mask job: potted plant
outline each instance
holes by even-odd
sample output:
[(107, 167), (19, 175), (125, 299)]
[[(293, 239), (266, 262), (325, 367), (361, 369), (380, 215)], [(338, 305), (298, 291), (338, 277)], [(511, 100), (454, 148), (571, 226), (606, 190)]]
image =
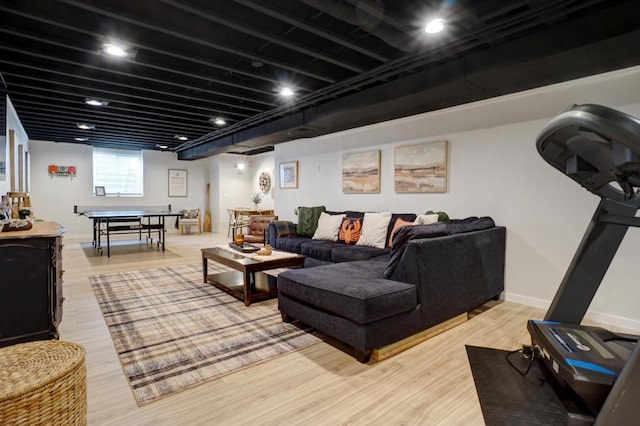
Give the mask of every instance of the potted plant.
[(254, 205), (256, 210), (260, 209), (259, 208), (259, 205), (262, 201), (262, 196), (260, 193), (256, 193), (251, 197), (251, 201)]

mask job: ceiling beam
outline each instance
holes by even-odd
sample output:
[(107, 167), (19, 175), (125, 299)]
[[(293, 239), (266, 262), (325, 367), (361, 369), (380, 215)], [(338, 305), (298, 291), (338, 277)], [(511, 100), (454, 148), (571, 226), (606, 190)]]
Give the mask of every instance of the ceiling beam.
[[(59, 102), (65, 102), (80, 106), (79, 102), (58, 98), (33, 95), (14, 91), (11, 95), (11, 99), (19, 113), (25, 108), (36, 109), (25, 105), (34, 105), (41, 106), (50, 113), (57, 110), (67, 113), (79, 112), (83, 116), (79, 116), (78, 121), (81, 122), (89, 121), (90, 123), (97, 122), (102, 118), (114, 117), (109, 121), (120, 125), (123, 123), (134, 123), (161, 127), (187, 129), (191, 131), (198, 129), (206, 133), (213, 131), (213, 125), (195, 125), (176, 122), (169, 126), (165, 120), (142, 117), (132, 118), (134, 112), (128, 109), (109, 106), (109, 110), (116, 110), (126, 112), (122, 114), (104, 111), (90, 111), (86, 108), (61, 106)], [(56, 101), (53, 103), (39, 102), (25, 100), (20, 96), (34, 97), (38, 99), (46, 99)]]
[[(269, 82), (275, 85), (280, 84), (279, 80), (244, 69), (235, 67), (230, 64), (222, 64), (188, 56), (173, 52), (168, 51), (159, 47), (138, 42), (133, 42), (130, 44), (134, 47), (174, 58), (207, 66), (225, 72), (230, 72), (255, 79)], [(66, 30), (90, 36), (99, 39), (104, 37), (104, 35), (83, 29), (76, 25), (68, 25), (60, 22), (34, 15), (33, 13), (26, 13), (7, 7), (0, 5), (0, 11), (12, 14)], [(222, 85), (227, 85), (231, 87), (242, 88), (246, 89), (247, 86), (223, 80), (216, 80), (212, 80)], [(260, 93), (260, 90), (254, 87), (250, 89)], [(308, 91), (309, 89), (302, 87), (299, 90)]]
[(104, 16), (154, 31), (170, 35), (174, 37), (212, 48), (251, 60), (256, 60), (287, 71), (329, 83), (336, 82), (333, 78), (306, 70), (290, 66), (280, 62), (274, 61), (266, 57), (257, 55), (252, 53), (231, 48), (176, 31), (154, 25), (97, 7), (87, 5), (75, 0), (60, 0), (61, 2)]
[(288, 39), (280, 36), (272, 35), (266, 32), (227, 17), (221, 18), (214, 15), (175, 0), (159, 0), (164, 3), (212, 22), (249, 35), (258, 39), (267, 41), (308, 56), (348, 70), (357, 73), (364, 71), (362, 67), (358, 66), (336, 57), (330, 56), (319, 50), (299, 43), (294, 43)]
[[(119, 145), (131, 147), (131, 148), (141, 150), (140, 144), (145, 144), (153, 149), (158, 142), (154, 140), (135, 138), (125, 138), (121, 137), (115, 138), (108, 137), (96, 138), (93, 142), (90, 138), (88, 141), (76, 141), (70, 136), (46, 129), (35, 127), (31, 133), (39, 136), (30, 136), (30, 139), (35, 139), (40, 138), (44, 140), (63, 142), (72, 143), (80, 143), (90, 145), (100, 142), (108, 141), (110, 145)], [(166, 143), (162, 143), (162, 145), (167, 145)]]
[(116, 133), (105, 131), (91, 131), (90, 133), (87, 131), (83, 132), (78, 129), (78, 131), (61, 127), (53, 128), (36, 123), (30, 123), (26, 120), (25, 127), (46, 131), (60, 135), (64, 135), (72, 139), (76, 137), (84, 137), (96, 140), (100, 138), (105, 139), (110, 138), (114, 140), (123, 139), (127, 138), (133, 140), (148, 140), (152, 139), (159, 142), (161, 141), (165, 144), (176, 144), (178, 140), (170, 136), (164, 136), (150, 135), (131, 133), (125, 133), (123, 137), (121, 133)]
[[(221, 103), (205, 98), (197, 97), (187, 93), (180, 93), (170, 92), (132, 85), (126, 84), (100, 79), (88, 77), (82, 75), (58, 71), (51, 68), (40, 67), (17, 62), (4, 59), (0, 56), (0, 63), (6, 64), (24, 69), (33, 70), (75, 79), (85, 80), (85, 81), (115, 86), (157, 94), (184, 99), (195, 100), (207, 103)], [(2, 71), (6, 75), (12, 75), (23, 78), (30, 78), (23, 74), (13, 74), (5, 70)], [(244, 109), (248, 108), (236, 105), (229, 105), (235, 108)], [(250, 116), (247, 114), (231, 113), (240, 116)], [(250, 109), (254, 112), (265, 110), (263, 109)], [(56, 84), (59, 80), (46, 80)], [(211, 110), (212, 106), (206, 109)]]
[(237, 3), (268, 16), (272, 17), (308, 32), (317, 36), (323, 38), (346, 48), (364, 55), (383, 63), (390, 59), (385, 56), (377, 53), (369, 49), (365, 48), (342, 36), (327, 31), (327, 29), (314, 24), (308, 21), (304, 21), (286, 14), (281, 11), (277, 11), (261, 5), (252, 0), (232, 0)]
[(384, 13), (384, 8), (383, 11), (373, 5), (383, 4), (381, 3), (369, 3), (358, 0), (344, 0), (348, 3), (351, 4), (354, 8), (359, 9), (365, 12), (375, 18), (377, 18), (384, 22), (403, 34), (410, 33), (415, 29), (408, 26), (398, 21), (389, 15)]
[[(577, 78), (594, 73), (603, 72), (640, 63), (640, 50), (637, 40), (639, 30), (629, 31), (634, 15), (627, 13), (627, 20), (618, 20), (621, 10), (614, 8), (604, 13), (588, 15), (570, 23), (523, 37), (513, 39), (508, 43), (502, 43), (499, 50), (486, 48), (480, 51), (470, 51), (464, 46), (458, 47), (460, 53), (447, 60), (381, 85), (372, 86), (334, 101), (310, 104), (311, 97), (287, 111), (287, 117), (280, 111), (270, 118), (255, 116), (224, 129), (182, 145), (177, 150), (183, 159), (198, 158), (204, 153), (211, 155), (229, 150), (228, 143), (236, 144), (243, 140), (260, 140), (264, 143), (279, 143), (287, 138), (286, 127), (283, 134), (273, 133), (270, 129), (294, 115), (316, 117), (316, 121), (302, 119), (298, 126), (318, 125), (319, 129), (306, 137), (310, 137), (409, 115), (482, 99), (560, 81), (564, 78)], [(458, 98), (437, 91), (447, 86), (429, 73), (456, 61), (462, 65), (456, 74), (443, 70), (441, 78), (457, 78)], [(398, 60), (398, 65), (413, 67), (413, 62), (428, 63), (445, 59), (423, 54)], [(590, 30), (600, 19), (606, 23), (617, 22), (617, 26), (606, 26), (607, 31), (598, 37)], [(397, 69), (380, 67), (367, 78), (378, 79), (386, 73), (398, 73)], [(347, 92), (349, 85), (333, 85), (326, 97), (334, 92)], [(512, 56), (523, 45), (528, 46), (536, 55), (525, 54)], [(597, 52), (598, 63), (594, 64), (588, 52)], [(481, 87), (476, 81), (492, 82), (493, 87)], [(508, 85), (498, 83), (504, 74), (509, 76)], [(467, 64), (467, 58), (473, 59), (472, 75)], [(564, 34), (575, 34), (574, 38), (563, 40)], [(549, 40), (561, 40), (565, 43), (550, 44)], [(519, 33), (519, 28), (509, 28), (510, 32)], [(530, 20), (521, 25), (537, 25)], [(352, 85), (361, 85), (363, 81), (353, 81)], [(584, 44), (584, 38), (593, 40), (588, 44)], [(481, 42), (473, 40), (470, 46)], [(475, 53), (464, 56), (465, 51)], [(536, 71), (536, 76), (527, 76)], [(417, 87), (424, 88), (416, 93)], [(242, 138), (250, 134), (250, 139)], [(551, 9), (548, 13), (558, 12)]]
[[(112, 133), (113, 130), (121, 130), (131, 134), (155, 136), (160, 137), (173, 138), (176, 134), (181, 135), (188, 136), (188, 135), (175, 129), (170, 130), (150, 127), (135, 127), (119, 125), (115, 123), (100, 123), (96, 121), (90, 121), (75, 119), (66, 115), (62, 117), (37, 111), (33, 112), (22, 108), (21, 113), (21, 120), (24, 116), (24, 121), (33, 124), (32, 120), (37, 120), (36, 124), (43, 123), (49, 123), (61, 126), (66, 130), (80, 134), (86, 134), (87, 136), (94, 133)], [(78, 122), (97, 126), (91, 130), (85, 130), (77, 128)], [(184, 143), (181, 141), (176, 143), (179, 144)]]
[[(174, 118), (183, 122), (192, 122), (199, 123), (203, 121), (174, 114), (177, 112), (175, 109), (165, 108), (133, 102), (122, 101), (117, 99), (110, 99), (110, 103), (118, 103), (124, 105), (130, 105), (138, 107), (146, 108), (150, 110), (157, 110), (163, 112), (158, 112), (146, 111), (138, 109), (136, 111), (142, 114), (159, 115), (166, 117)], [(62, 90), (52, 89), (24, 84), (14, 83), (9, 86), (9, 93), (10, 95), (13, 87), (17, 87), (51, 93), (56, 93), (61, 95), (76, 96), (83, 98), (92, 97), (91, 93), (82, 94), (77, 92), (69, 92)], [(198, 117), (202, 117), (204, 122), (208, 120), (212, 117), (206, 114), (201, 114), (189, 113), (190, 116)], [(163, 111), (167, 111), (173, 114), (168, 114)], [(111, 108), (110, 104), (107, 108)]]
[[(62, 59), (60, 57), (46, 55), (6, 45), (0, 45), (0, 48), (11, 51), (56, 62), (60, 62), (70, 64), (81, 67), (99, 70), (103, 72), (108, 73), (141, 79), (175, 87), (180, 87), (188, 90), (192, 90), (244, 101), (272, 106), (275, 105), (271, 102), (267, 102), (253, 97), (248, 97), (233, 93), (216, 91), (198, 86), (192, 86), (179, 83), (164, 79), (159, 79), (141, 76), (139, 74), (129, 73), (112, 69)], [(103, 55), (99, 54), (94, 51), (78, 48), (61, 43), (4, 29), (0, 26), (0, 32), (3, 32), (64, 48), (81, 52), (85, 54), (94, 55), (103, 58)], [(169, 73), (176, 74), (201, 80), (209, 84), (215, 80), (208, 77), (167, 68), (143, 63), (138, 61), (123, 60), (123, 62), (127, 62), (134, 65), (141, 65)], [(267, 94), (273, 97), (273, 92), (262, 91), (263, 94)], [(249, 90), (253, 92), (259, 92), (252, 89)]]
[[(97, 111), (92, 112), (87, 109), (83, 110), (86, 117), (92, 114), (108, 116), (114, 116), (126, 118), (131, 117), (136, 117), (129, 120), (132, 122), (139, 122), (143, 125), (161, 124), (166, 123), (165, 117), (169, 117), (168, 115), (151, 113), (144, 111), (135, 111), (125, 108), (114, 107), (110, 104), (107, 108), (110, 110), (116, 110), (121, 111), (125, 114), (119, 114), (102, 110), (98, 111), (97, 109), (102, 109), (106, 107), (91, 107)], [(13, 100), (13, 92), (19, 96), (27, 96), (39, 99), (41, 98), (54, 100), (59, 103), (60, 99), (52, 97), (35, 95), (27, 92), (22, 92), (10, 91), (9, 95)], [(203, 124), (197, 124), (185, 123), (184, 120), (177, 123), (183, 126), (187, 126), (202, 129), (206, 131), (211, 131), (212, 128), (205, 124), (206, 120), (201, 123)], [(139, 113), (163, 118), (151, 118), (139, 116), (135, 116)], [(16, 105), (16, 110), (19, 103), (17, 100)]]
[[(21, 79), (25, 80), (36, 81), (57, 86), (65, 86), (87, 91), (89, 92), (98, 90), (102, 94), (106, 94), (131, 98), (150, 101), (160, 104), (166, 104), (175, 107), (168, 110), (174, 111), (176, 104), (186, 109), (181, 110), (185, 113), (188, 108), (205, 111), (210, 115), (212, 110), (221, 111), (238, 116), (245, 117), (251, 116), (249, 114), (233, 113), (221, 109), (214, 105), (208, 107), (184, 102), (180, 102), (145, 96), (137, 95), (127, 92), (118, 92), (101, 88), (91, 85), (86, 85), (67, 83), (60, 80), (55, 80), (40, 78), (3, 71), (3, 74), (14, 77), (19, 80)], [(194, 99), (185, 94), (181, 98), (188, 101)], [(258, 109), (252, 109), (253, 112), (260, 112), (265, 111)], [(201, 116), (202, 114), (189, 112), (189, 114)], [(109, 97), (110, 100), (117, 102), (117, 98)], [(15, 78), (11, 85), (17, 85)]]

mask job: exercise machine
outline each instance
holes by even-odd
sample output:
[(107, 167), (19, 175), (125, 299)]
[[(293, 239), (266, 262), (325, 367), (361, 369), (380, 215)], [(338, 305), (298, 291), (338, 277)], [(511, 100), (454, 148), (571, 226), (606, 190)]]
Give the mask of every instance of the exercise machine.
[(587, 104), (572, 106), (551, 120), (540, 133), (536, 142), (538, 152), (548, 163), (601, 199), (547, 313), (542, 321), (530, 320), (527, 325), (538, 359), (546, 373), (573, 396), (577, 396), (577, 409), (569, 409), (567, 424), (623, 425), (640, 424), (640, 350), (637, 343), (638, 336), (617, 334), (601, 328), (580, 325), (629, 227), (640, 227), (640, 217), (635, 216), (640, 204), (640, 120), (616, 110), (598, 105)]

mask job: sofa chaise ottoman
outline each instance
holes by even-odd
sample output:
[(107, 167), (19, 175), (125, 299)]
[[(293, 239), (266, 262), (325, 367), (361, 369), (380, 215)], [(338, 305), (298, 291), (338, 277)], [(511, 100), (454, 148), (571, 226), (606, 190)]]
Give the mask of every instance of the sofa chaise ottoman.
[(399, 229), (394, 238), (390, 254), (359, 261), (343, 262), (281, 272), (278, 278), (278, 306), (285, 321), (298, 320), (352, 347), (355, 358), (364, 363), (370, 359), (372, 351), (413, 335), (469, 311), (493, 298), (497, 298), (504, 289), (504, 271), (506, 231), (504, 227), (496, 226), (491, 218), (484, 217), (427, 225), (405, 226)]

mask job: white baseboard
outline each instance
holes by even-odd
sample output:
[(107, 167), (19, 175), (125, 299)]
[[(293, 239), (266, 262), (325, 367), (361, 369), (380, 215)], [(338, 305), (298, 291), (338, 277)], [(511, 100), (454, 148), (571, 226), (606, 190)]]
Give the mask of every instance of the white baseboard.
[(543, 309), (548, 309), (550, 305), (550, 301), (545, 300), (522, 295), (513, 293), (505, 292), (504, 295), (504, 300)]
[(597, 312), (588, 312), (586, 315), (586, 319), (594, 321), (603, 324), (611, 325), (635, 332), (640, 332), (640, 320), (633, 319), (610, 314), (603, 313)]
[[(605, 325), (619, 327), (636, 332), (640, 332), (640, 320), (633, 319), (611, 314), (591, 311), (586, 314), (585, 319)], [(547, 310), (552, 302), (550, 301), (512, 293), (504, 292), (504, 300)]]

